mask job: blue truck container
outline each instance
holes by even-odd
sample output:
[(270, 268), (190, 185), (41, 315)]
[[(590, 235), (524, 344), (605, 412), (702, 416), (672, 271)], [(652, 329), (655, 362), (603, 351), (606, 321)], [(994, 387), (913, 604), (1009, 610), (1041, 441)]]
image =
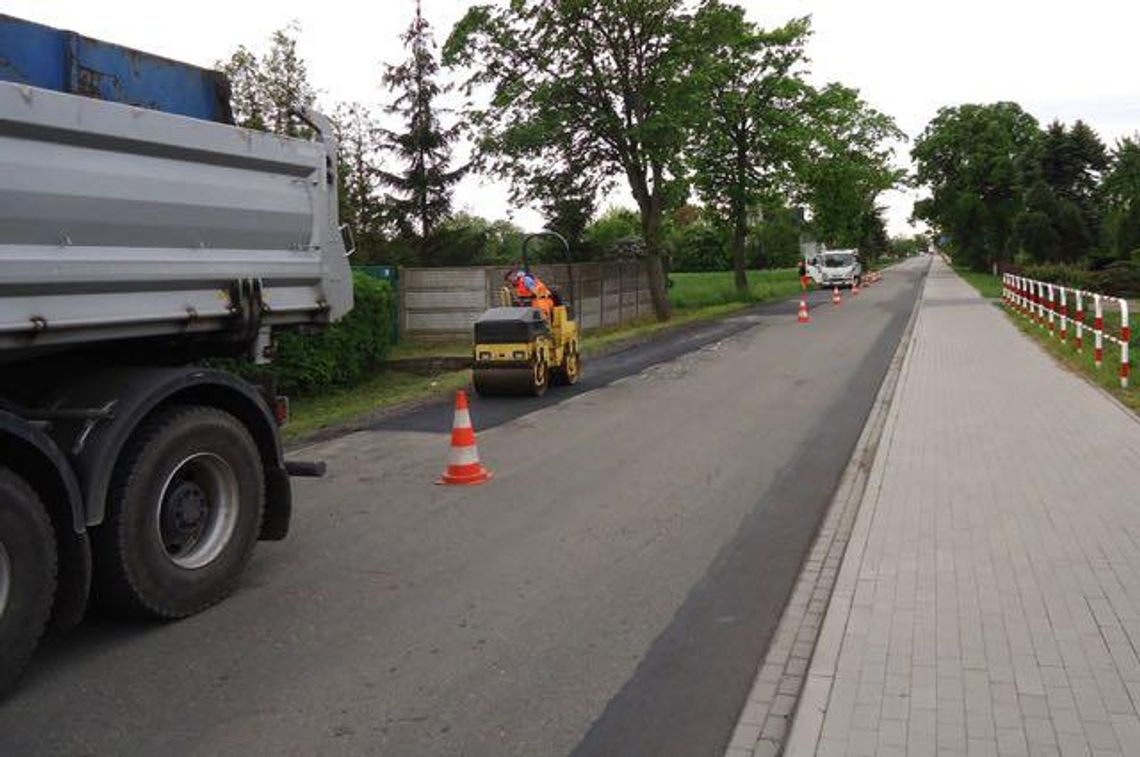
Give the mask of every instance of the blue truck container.
[(201, 68), (6, 15), (0, 13), (0, 81), (8, 81), (227, 124), (233, 124), (229, 82), (221, 72)]

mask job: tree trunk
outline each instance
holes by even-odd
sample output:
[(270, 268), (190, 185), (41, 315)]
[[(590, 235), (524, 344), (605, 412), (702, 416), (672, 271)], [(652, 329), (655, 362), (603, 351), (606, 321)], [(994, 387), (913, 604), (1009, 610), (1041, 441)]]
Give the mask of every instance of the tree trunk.
[(734, 210), (732, 249), (735, 288), (739, 296), (746, 298), (749, 294), (749, 288), (746, 274), (745, 255), (747, 225), (746, 210), (742, 204)]
[(646, 268), (650, 292), (655, 314), (658, 321), (668, 321), (671, 316), (671, 305), (668, 294), (668, 283), (662, 262), (663, 245), (661, 225), (662, 213), (659, 201), (654, 197), (642, 205), (641, 210), (643, 233), (647, 251), (644, 263)]

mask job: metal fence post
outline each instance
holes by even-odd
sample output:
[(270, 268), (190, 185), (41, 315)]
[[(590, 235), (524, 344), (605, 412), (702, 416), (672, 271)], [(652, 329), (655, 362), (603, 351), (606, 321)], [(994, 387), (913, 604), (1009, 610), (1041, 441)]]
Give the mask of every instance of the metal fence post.
[(1094, 361), (1097, 368), (1102, 367), (1103, 357), (1103, 314), (1102, 303), (1100, 294), (1094, 294)]
[(1120, 384), (1122, 388), (1127, 388), (1129, 384), (1130, 363), (1129, 358), (1129, 351), (1130, 333), (1128, 303), (1126, 299), (1120, 298), (1119, 300), (1121, 313), (1121, 354), (1120, 377)]
[(1060, 289), (1060, 338), (1063, 342), (1067, 342), (1068, 330), (1067, 303), (1066, 289), (1063, 285)]
[(1075, 290), (1076, 304), (1076, 346), (1078, 353), (1083, 353), (1083, 334), (1085, 315), (1083, 305), (1083, 292), (1078, 289)]

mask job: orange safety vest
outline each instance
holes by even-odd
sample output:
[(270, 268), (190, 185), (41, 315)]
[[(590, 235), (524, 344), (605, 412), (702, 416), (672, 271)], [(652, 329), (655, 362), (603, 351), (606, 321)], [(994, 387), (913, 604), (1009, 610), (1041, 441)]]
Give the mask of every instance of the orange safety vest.
[(515, 282), (516, 293), (519, 297), (528, 298), (542, 298), (551, 296), (550, 290), (536, 276), (530, 275), (534, 283), (534, 288), (528, 287), (526, 280), (526, 275), (516, 275)]
[(531, 299), (531, 306), (539, 309), (549, 321), (552, 317), (553, 303), (550, 290), (536, 276), (530, 275), (534, 283), (533, 289), (526, 284), (526, 275), (520, 274), (515, 277), (515, 289), (517, 296), (521, 299)]

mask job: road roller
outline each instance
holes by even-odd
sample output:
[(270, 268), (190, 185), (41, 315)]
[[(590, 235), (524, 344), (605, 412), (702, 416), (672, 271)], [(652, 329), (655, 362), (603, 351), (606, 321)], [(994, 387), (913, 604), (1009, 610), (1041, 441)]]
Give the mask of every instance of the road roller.
[[(572, 317), (571, 306), (553, 289), (550, 294), (551, 303), (543, 303), (537, 308), (533, 297), (521, 296), (515, 288), (504, 286), (500, 293), (500, 306), (489, 308), (474, 323), (473, 376), (474, 389), (481, 395), (543, 395), (551, 383), (572, 385), (579, 380), (581, 373), (580, 339), (578, 325)], [(550, 237), (559, 240), (569, 258), (569, 245), (563, 237), (555, 232), (543, 231), (527, 236), (523, 243), (521, 271), (529, 273), (526, 251), (529, 243), (535, 238)]]

